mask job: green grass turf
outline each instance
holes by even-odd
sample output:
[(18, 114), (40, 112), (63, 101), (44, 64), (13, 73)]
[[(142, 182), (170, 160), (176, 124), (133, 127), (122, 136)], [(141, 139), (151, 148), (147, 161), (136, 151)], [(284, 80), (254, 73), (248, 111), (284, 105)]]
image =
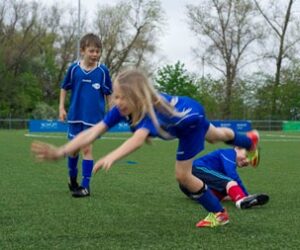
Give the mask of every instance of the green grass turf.
[[(197, 222), (208, 214), (203, 208), (186, 198), (179, 190), (174, 177), (174, 163), (176, 147), (176, 141), (168, 142), (153, 139), (153, 146), (145, 146), (115, 165), (107, 172), (101, 171), (93, 177), (91, 187), (92, 194), (90, 198), (78, 199), (72, 198), (67, 187), (67, 173), (65, 160), (52, 163), (36, 163), (30, 152), (30, 144), (35, 138), (24, 136), (28, 131), (14, 131), (0, 130), (0, 179), (0, 249), (205, 249), (299, 249), (299, 214), (300, 200), (299, 196), (300, 154), (300, 133), (276, 133), (266, 132), (261, 134), (262, 159), (258, 169), (245, 168), (239, 171), (250, 193), (264, 192), (270, 195), (270, 202), (264, 206), (243, 211), (236, 209), (231, 202), (223, 203), (230, 213), (230, 222), (227, 226), (211, 229), (199, 229), (194, 226)], [(121, 143), (120, 137), (126, 137), (126, 134), (108, 134), (105, 138), (97, 141), (94, 145), (94, 154), (97, 159)], [(60, 145), (66, 142), (65, 135), (61, 134), (56, 138), (40, 138), (40, 140)], [(227, 147), (223, 144), (211, 145), (207, 144), (205, 152), (220, 147)], [(138, 164), (129, 164), (131, 160)], [(115, 137), (115, 140), (106, 138)]]

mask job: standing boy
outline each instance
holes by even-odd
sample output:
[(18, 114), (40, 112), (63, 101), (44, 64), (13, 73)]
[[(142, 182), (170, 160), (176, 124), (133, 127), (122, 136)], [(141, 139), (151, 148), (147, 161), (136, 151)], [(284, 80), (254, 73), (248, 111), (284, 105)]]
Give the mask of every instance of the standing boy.
[[(68, 139), (71, 140), (82, 131), (87, 129), (93, 126), (97, 123), (102, 120), (105, 114), (106, 105), (109, 101), (112, 90), (112, 84), (108, 68), (104, 65), (98, 63), (101, 55), (102, 45), (100, 38), (94, 34), (90, 33), (82, 37), (80, 41), (80, 49), (81, 59), (70, 66), (64, 79), (61, 85), (59, 104), (59, 120), (64, 121), (66, 117), (69, 125), (68, 134)], [(69, 155), (68, 156), (69, 184), (68, 184), (73, 197), (86, 197), (90, 195), (90, 180), (93, 167), (92, 143), (82, 148), (82, 179), (80, 187), (77, 181), (78, 170), (77, 166), (79, 155), (79, 150)], [(71, 91), (69, 110), (67, 115), (65, 108), (65, 103), (67, 91)]]

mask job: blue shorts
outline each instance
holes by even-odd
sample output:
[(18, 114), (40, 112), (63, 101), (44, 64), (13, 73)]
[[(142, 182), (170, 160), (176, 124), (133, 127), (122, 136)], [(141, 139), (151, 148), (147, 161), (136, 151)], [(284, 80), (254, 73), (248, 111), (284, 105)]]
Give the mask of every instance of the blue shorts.
[(67, 135), (69, 140), (71, 140), (81, 132), (90, 128), (91, 126), (83, 124), (84, 123), (69, 123), (68, 128), (68, 135)]
[(205, 183), (209, 186), (208, 187), (219, 192), (220, 193), (224, 195), (227, 195), (226, 189), (227, 183), (234, 180), (217, 171), (212, 170), (205, 167), (201, 167), (196, 166), (198, 167), (193, 167), (192, 172), (193, 175), (200, 179)]
[(189, 125), (189, 127), (184, 134), (181, 134), (179, 138), (179, 144), (177, 150), (177, 155), (176, 159), (179, 161), (187, 160), (192, 158), (194, 157), (200, 152), (204, 149), (205, 140), (205, 136), (207, 132), (210, 125), (210, 123), (204, 118), (206, 117), (201, 117), (203, 118), (200, 118), (192, 124)]

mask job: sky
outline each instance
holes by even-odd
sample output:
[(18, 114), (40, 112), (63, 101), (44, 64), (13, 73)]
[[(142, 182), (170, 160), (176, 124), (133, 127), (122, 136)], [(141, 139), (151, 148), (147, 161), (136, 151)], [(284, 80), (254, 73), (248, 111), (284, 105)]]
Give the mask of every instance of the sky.
[[(166, 64), (174, 64), (178, 61), (184, 63), (187, 69), (192, 72), (199, 71), (194, 61), (192, 53), (192, 47), (196, 45), (196, 41), (195, 37), (190, 30), (189, 32), (187, 21), (186, 23), (186, 11), (184, 6), (189, 3), (195, 3), (195, 0), (161, 0), (162, 6), (166, 14), (166, 21), (167, 25), (164, 29), (164, 33), (160, 38), (159, 42), (160, 54), (163, 57)], [(118, 2), (120, 0), (81, 0), (81, 12), (86, 11), (93, 14), (93, 11), (98, 4), (107, 4), (112, 5)], [(45, 4), (52, 5), (53, 3), (62, 4), (66, 4), (74, 7), (78, 7), (78, 0), (41, 0), (38, 2), (42, 2)]]

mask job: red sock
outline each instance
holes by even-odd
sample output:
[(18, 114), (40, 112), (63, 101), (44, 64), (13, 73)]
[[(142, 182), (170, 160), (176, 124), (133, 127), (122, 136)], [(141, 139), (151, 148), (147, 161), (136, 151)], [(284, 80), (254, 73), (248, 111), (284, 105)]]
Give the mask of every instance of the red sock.
[(231, 199), (235, 202), (241, 199), (242, 198), (246, 197), (245, 193), (243, 191), (240, 187), (241, 186), (236, 185), (231, 187), (230, 187), (228, 191), (228, 194)]
[(213, 189), (211, 189), (211, 190), (216, 197), (221, 201), (225, 196), (221, 193)]

